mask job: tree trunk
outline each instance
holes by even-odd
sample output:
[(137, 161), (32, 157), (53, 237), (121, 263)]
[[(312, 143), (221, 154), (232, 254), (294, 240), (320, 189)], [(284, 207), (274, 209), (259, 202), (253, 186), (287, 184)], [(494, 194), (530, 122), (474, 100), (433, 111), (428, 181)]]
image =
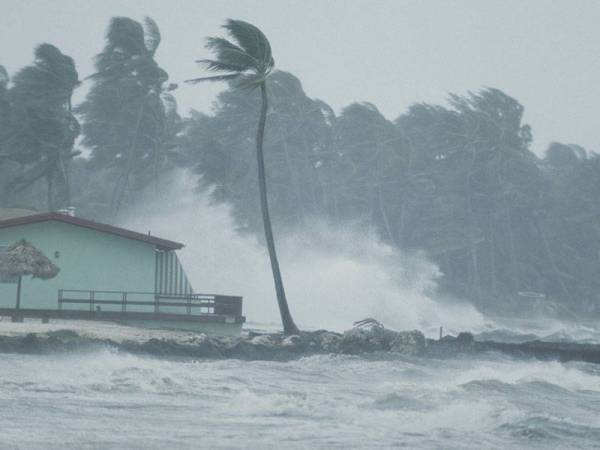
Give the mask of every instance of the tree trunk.
[(475, 147), (472, 147), (472, 156), (466, 179), (467, 220), (469, 227), (469, 247), (472, 269), (470, 280), (472, 284), (471, 289), (474, 289), (477, 299), (477, 303), (481, 306), (483, 301), (482, 294), (480, 273), (478, 261), (477, 246), (473, 233), (476, 223), (474, 217), (472, 202), (472, 193), (471, 178), (476, 161)]
[(299, 330), (295, 324), (289, 310), (277, 257), (268, 208), (268, 206), (265, 171), (263, 151), (263, 144), (266, 120), (266, 114), (268, 105), (266, 85), (263, 81), (261, 85), (261, 96), (262, 102), (256, 140), (257, 150), (258, 181), (259, 185), (260, 203), (266, 240), (274, 281), (279, 309), (282, 321), (284, 334), (289, 335), (298, 334)]
[(506, 224), (506, 230), (508, 235), (510, 255), (510, 263), (512, 275), (513, 286), (513, 290), (515, 294), (520, 290), (520, 280), (518, 268), (517, 255), (514, 239), (514, 236), (512, 224), (512, 216), (510, 210), (510, 205), (506, 204), (505, 218)]
[(571, 295), (569, 290), (563, 280), (563, 276), (561, 274), (555, 261), (554, 255), (551, 248), (547, 237), (540, 220), (537, 216), (534, 216), (533, 224), (537, 231), (540, 237), (551, 268), (555, 275), (557, 282), (571, 304), (573, 304), (573, 299)]
[(134, 134), (126, 158), (125, 166), (118, 179), (114, 189), (111, 201), (111, 209), (113, 220), (117, 215), (121, 207), (129, 185), (129, 179), (133, 170), (134, 166), (135, 153), (137, 146), (137, 141), (141, 122), (144, 111), (146, 97), (144, 97), (138, 111)]
[(489, 234), (489, 249), (491, 285), (492, 293), (497, 296), (498, 290), (497, 275), (496, 258), (495, 251), (496, 253), (495, 230), (495, 225), (494, 214), (490, 213), (488, 218)]
[(387, 213), (385, 208), (385, 204), (383, 200), (383, 195), (381, 185), (382, 184), (378, 183), (377, 192), (377, 201), (379, 208), (384, 224), (387, 233), (391, 244), (392, 244), (397, 248), (399, 247), (394, 233)]

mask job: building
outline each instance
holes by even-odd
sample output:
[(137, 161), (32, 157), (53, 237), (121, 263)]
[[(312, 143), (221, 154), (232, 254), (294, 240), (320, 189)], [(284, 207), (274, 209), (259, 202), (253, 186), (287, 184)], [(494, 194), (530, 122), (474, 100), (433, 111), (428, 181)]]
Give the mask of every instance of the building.
[[(176, 253), (184, 244), (76, 217), (67, 213), (42, 213), (0, 220), (0, 251), (21, 239), (27, 240), (40, 250), (60, 268), (58, 276), (49, 280), (26, 279), (23, 283), (21, 297), (21, 312), (26, 317), (65, 317), (116, 320), (145, 325), (231, 334), (240, 332), (244, 319), (241, 314), (241, 297), (199, 294), (195, 293)], [(0, 285), (0, 314), (5, 315), (15, 311), (15, 284), (5, 279)]]

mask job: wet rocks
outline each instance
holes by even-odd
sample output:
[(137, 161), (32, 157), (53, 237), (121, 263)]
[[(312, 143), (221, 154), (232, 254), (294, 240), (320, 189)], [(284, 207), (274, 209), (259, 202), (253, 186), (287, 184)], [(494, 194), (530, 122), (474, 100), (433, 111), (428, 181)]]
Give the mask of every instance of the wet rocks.
[(378, 327), (372, 327), (370, 328), (355, 328), (344, 333), (340, 344), (340, 353), (349, 354), (358, 354), (367, 352), (388, 351), (410, 355), (417, 355), (422, 353), (426, 344), (425, 336), (417, 330), (406, 332), (398, 332)]
[(426, 345), (426, 339), (422, 332), (416, 330), (403, 332), (398, 332), (390, 344), (390, 351), (410, 355), (420, 355), (425, 351)]
[(323, 352), (328, 353), (339, 353), (342, 341), (342, 337), (340, 334), (331, 332), (324, 332), (319, 336), (319, 340), (318, 345)]
[(471, 333), (462, 332), (455, 336), (445, 336), (439, 340), (426, 339), (419, 330), (397, 332), (378, 326), (354, 328), (343, 333), (321, 330), (290, 336), (254, 333), (244, 337), (220, 337), (203, 334), (189, 334), (175, 338), (132, 339), (119, 342), (108, 339), (79, 334), (68, 329), (50, 332), (0, 336), (0, 353), (17, 353), (40, 354), (85, 350), (91, 348), (106, 347), (137, 354), (154, 355), (167, 358), (184, 358), (213, 359), (233, 358), (247, 360), (279, 360), (283, 361), (316, 354), (337, 354), (356, 355), (374, 353), (388, 353), (439, 358), (458, 357), (463, 354), (481, 354), (489, 352), (500, 352), (517, 357), (571, 361), (583, 361), (600, 364), (600, 345), (556, 342), (531, 341), (522, 343), (508, 343), (489, 341), (476, 341)]

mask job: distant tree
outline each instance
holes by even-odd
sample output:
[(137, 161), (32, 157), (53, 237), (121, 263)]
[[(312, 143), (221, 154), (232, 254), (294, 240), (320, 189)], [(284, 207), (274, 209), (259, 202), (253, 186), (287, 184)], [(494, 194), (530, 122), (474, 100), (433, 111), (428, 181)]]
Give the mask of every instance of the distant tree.
[(233, 42), (221, 37), (212, 37), (207, 39), (207, 48), (213, 51), (216, 58), (198, 61), (212, 71), (222, 72), (218, 75), (188, 80), (192, 83), (207, 81), (235, 81), (240, 88), (259, 88), (261, 96), (261, 107), (256, 138), (256, 149), (260, 202), (265, 234), (274, 280), (277, 298), (285, 335), (297, 334), (299, 331), (293, 320), (288, 305), (278, 261), (269, 213), (268, 205), (263, 146), (268, 105), (267, 86), (267, 79), (274, 66), (270, 43), (264, 34), (256, 27), (248, 23), (237, 20), (228, 20), (224, 26)]
[(540, 236), (544, 238), (544, 247), (546, 259), (548, 261), (544, 286), (545, 290), (576, 310), (585, 311), (596, 308), (600, 303), (600, 285), (597, 274), (600, 269), (600, 229), (598, 225), (600, 218), (600, 156), (573, 144), (568, 145), (554, 142), (550, 145), (542, 162), (545, 176), (543, 191), (536, 209), (536, 221)]
[(342, 110), (333, 127), (334, 162), (329, 168), (329, 178), (334, 192), (335, 204), (335, 218), (360, 219), (367, 224), (375, 225), (384, 239), (393, 244), (398, 244), (398, 217), (400, 213), (395, 197), (402, 189), (406, 180), (406, 169), (408, 162), (408, 153), (397, 128), (381, 114), (375, 106), (369, 103), (353, 103)]
[(7, 140), (10, 127), (10, 102), (8, 98), (8, 90), (9, 76), (5, 68), (0, 65), (0, 181), (0, 204), (6, 204), (8, 197), (6, 187), (7, 183), (11, 178), (11, 173), (9, 166), (11, 162), (8, 156), (9, 149)]
[(410, 149), (409, 190), (430, 185), (428, 189), (413, 192), (408, 196), (411, 200), (406, 206), (403, 242), (414, 248), (426, 248), (439, 264), (445, 275), (444, 281), (454, 292), (477, 300), (481, 304), (499, 295), (514, 295), (521, 290), (535, 290), (539, 279), (537, 263), (542, 244), (534, 231), (533, 220), (542, 180), (537, 158), (529, 149), (531, 134), (529, 126), (522, 124), (523, 108), (518, 102), (497, 89), (486, 89), (476, 94), (471, 93), (463, 97), (451, 96), (450, 108), (428, 105), (415, 105), (396, 121)]
[(0, 165), (5, 160), (8, 152), (7, 143), (10, 121), (10, 102), (8, 96), (8, 91), (9, 75), (4, 67), (0, 65)]
[(10, 112), (9, 129), (4, 138), (4, 151), (10, 159), (19, 163), (25, 170), (10, 182), (9, 189), (15, 191), (23, 190), (42, 178), (46, 180), (47, 188), (47, 209), (52, 210), (70, 204), (70, 194), (67, 162), (79, 153), (73, 150), (74, 142), (80, 131), (79, 123), (71, 112), (71, 98), (74, 90), (79, 84), (78, 75), (72, 59), (51, 44), (42, 44), (35, 49), (35, 60), (33, 65), (24, 68), (15, 75), (7, 97), (11, 105)]
[[(331, 144), (332, 134), (331, 121), (335, 120), (332, 110), (321, 101), (309, 98), (303, 91), (300, 81), (290, 73), (275, 70), (269, 77), (269, 105), (268, 116), (269, 126), (265, 128), (264, 153), (270, 156), (265, 160), (265, 172), (269, 174), (269, 206), (270, 218), (274, 227), (287, 228), (295, 227), (316, 216), (327, 215), (333, 189), (332, 164), (334, 157)], [(192, 167), (200, 176), (201, 187), (209, 186), (214, 200), (232, 204), (235, 217), (240, 226), (250, 231), (263, 233), (264, 228), (258, 204), (259, 198), (255, 142), (256, 126), (254, 118), (260, 113), (260, 90), (249, 92), (233, 86), (218, 95), (211, 115), (194, 112), (186, 119), (179, 140), (181, 163), (184, 167)]]
[(95, 57), (96, 72), (90, 77), (93, 84), (85, 100), (77, 109), (83, 119), (84, 144), (92, 149), (90, 168), (105, 171), (105, 178), (111, 179), (112, 189), (108, 207), (111, 216), (116, 215), (126, 199), (133, 191), (140, 190), (153, 180), (157, 179), (161, 171), (165, 170), (165, 164), (179, 118), (177, 114), (175, 101), (169, 92), (175, 88), (174, 84), (167, 85), (168, 75), (157, 63), (154, 58), (161, 41), (158, 25), (150, 18), (146, 18), (143, 25), (129, 18), (116, 17), (111, 20), (106, 37), (106, 44), (102, 53)]

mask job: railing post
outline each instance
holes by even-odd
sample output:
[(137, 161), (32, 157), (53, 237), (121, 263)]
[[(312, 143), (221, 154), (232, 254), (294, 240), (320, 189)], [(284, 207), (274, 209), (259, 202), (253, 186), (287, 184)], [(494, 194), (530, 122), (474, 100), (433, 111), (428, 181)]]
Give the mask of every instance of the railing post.
[(128, 292), (122, 292), (122, 312), (126, 312), (127, 293)]
[(58, 294), (58, 309), (61, 310), (62, 310), (63, 291), (62, 289), (61, 289), (59, 289)]
[(157, 315), (159, 312), (159, 295), (155, 293), (155, 306), (154, 311)]
[(191, 315), (191, 300), (192, 300), (191, 296), (188, 295), (187, 298), (187, 314), (190, 315)]
[(94, 291), (90, 291), (89, 295), (90, 305), (90, 312), (93, 313), (94, 309), (94, 301), (95, 293)]

